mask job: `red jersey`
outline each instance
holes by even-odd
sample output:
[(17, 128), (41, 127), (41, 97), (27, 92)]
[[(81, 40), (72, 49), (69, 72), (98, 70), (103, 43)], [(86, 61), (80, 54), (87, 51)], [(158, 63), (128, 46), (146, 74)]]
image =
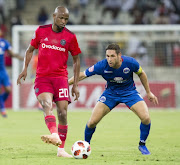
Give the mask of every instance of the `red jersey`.
[(78, 55), (81, 51), (78, 44), (76, 37), (76, 35), (70, 31), (69, 31), (65, 26), (61, 32), (54, 32), (52, 29), (52, 24), (49, 25), (39, 26), (35, 32), (30, 44), (37, 49), (39, 49), (38, 62), (37, 66), (36, 77), (59, 77), (61, 76), (68, 77), (67, 66), (68, 55), (68, 51), (70, 52), (72, 56)]

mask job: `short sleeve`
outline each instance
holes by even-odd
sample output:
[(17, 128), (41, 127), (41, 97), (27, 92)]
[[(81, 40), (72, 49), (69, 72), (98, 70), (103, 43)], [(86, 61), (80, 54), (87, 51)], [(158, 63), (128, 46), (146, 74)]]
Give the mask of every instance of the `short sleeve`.
[(137, 61), (137, 59), (136, 61), (133, 57), (133, 63), (132, 61), (133, 67), (133, 72), (134, 72), (138, 75), (142, 73), (142, 68)]
[(73, 56), (77, 55), (81, 53), (81, 51), (78, 44), (77, 39), (75, 34), (74, 34), (70, 44), (69, 51), (70, 51), (72, 56)]
[(100, 62), (99, 62), (94, 65), (90, 67), (85, 70), (85, 74), (88, 78), (89, 77), (93, 75), (102, 75), (103, 65), (101, 60)]
[(38, 39), (39, 26), (34, 33), (30, 43), (34, 48), (38, 49), (39, 45), (39, 37)]

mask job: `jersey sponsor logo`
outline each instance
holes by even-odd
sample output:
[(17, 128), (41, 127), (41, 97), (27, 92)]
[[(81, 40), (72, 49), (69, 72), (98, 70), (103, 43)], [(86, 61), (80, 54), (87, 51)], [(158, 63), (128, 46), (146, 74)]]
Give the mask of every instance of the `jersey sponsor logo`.
[(130, 69), (126, 67), (126, 68), (123, 69), (123, 73), (128, 74), (130, 71)]
[(121, 77), (116, 77), (112, 80), (110, 80), (110, 82), (123, 83), (128, 80), (123, 80), (123, 78)]
[(101, 96), (103, 97), (100, 97), (99, 101), (101, 102), (105, 102), (106, 101), (106, 97), (105, 96)]
[(66, 40), (62, 39), (60, 42), (63, 47), (66, 43)]
[(115, 77), (114, 80), (117, 81), (122, 81), (124, 79), (121, 77)]
[(89, 72), (93, 72), (94, 70), (94, 65), (92, 66), (88, 69)]
[(65, 52), (65, 48), (63, 48), (53, 45), (47, 45), (44, 43), (42, 43), (42, 48), (47, 48), (56, 50)]
[(47, 36), (44, 40), (44, 41), (48, 41), (48, 40)]
[(104, 73), (113, 73), (113, 71), (110, 71), (104, 70)]

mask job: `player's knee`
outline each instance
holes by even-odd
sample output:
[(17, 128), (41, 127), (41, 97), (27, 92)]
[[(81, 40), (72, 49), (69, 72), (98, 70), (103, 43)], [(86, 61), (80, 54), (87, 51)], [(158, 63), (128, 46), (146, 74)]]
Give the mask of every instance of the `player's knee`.
[(40, 100), (40, 102), (44, 110), (51, 110), (52, 108), (52, 102), (45, 100)]
[(89, 128), (95, 128), (98, 122), (93, 121), (95, 120), (90, 120), (87, 125), (88, 125)]
[(141, 121), (142, 123), (147, 125), (148, 124), (151, 122), (149, 115), (144, 117), (143, 117)]

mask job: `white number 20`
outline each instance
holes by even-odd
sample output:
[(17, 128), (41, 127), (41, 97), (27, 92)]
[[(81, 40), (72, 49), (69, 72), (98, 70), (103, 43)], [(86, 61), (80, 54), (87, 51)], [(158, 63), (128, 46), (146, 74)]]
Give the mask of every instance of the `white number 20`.
[(68, 89), (64, 88), (60, 89), (59, 90), (59, 98), (66, 97), (68, 97)]

